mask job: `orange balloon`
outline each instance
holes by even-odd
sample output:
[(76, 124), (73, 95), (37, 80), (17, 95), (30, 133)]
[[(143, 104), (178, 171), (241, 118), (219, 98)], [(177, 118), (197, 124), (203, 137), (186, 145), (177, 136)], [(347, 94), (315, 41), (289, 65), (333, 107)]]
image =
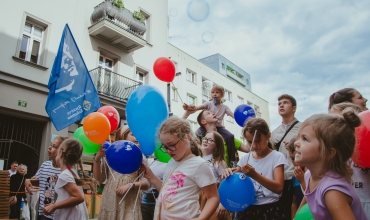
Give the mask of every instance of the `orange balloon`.
[(95, 112), (91, 113), (86, 117), (84, 121), (83, 128), (85, 134), (88, 138), (91, 141), (97, 144), (101, 144), (105, 142), (108, 137), (110, 133), (111, 128), (110, 125), (108, 118), (103, 114), (99, 112)]

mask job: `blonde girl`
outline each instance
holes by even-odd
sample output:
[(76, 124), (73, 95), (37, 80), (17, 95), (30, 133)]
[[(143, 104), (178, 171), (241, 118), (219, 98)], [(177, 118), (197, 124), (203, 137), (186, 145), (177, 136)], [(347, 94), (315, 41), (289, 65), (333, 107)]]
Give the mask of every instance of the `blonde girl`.
[[(236, 213), (235, 219), (287, 219), (288, 215), (278, 201), (283, 190), (284, 182), (284, 169), (288, 168), (288, 163), (284, 155), (277, 151), (273, 150), (273, 145), (269, 140), (271, 136), (271, 133), (267, 124), (262, 118), (255, 118), (248, 120), (243, 130), (243, 134), (251, 148), (251, 152), (242, 156), (236, 168), (226, 168), (222, 176), (224, 179), (236, 172), (242, 172), (252, 178), (255, 190), (255, 200), (253, 204), (243, 211)], [(256, 135), (253, 143), (254, 134)]]
[[(215, 211), (218, 205), (219, 201), (215, 179), (209, 166), (205, 160), (192, 154), (191, 147), (191, 130), (190, 125), (186, 120), (173, 116), (166, 120), (161, 126), (159, 130), (159, 137), (162, 143), (161, 150), (168, 153), (172, 158), (167, 164), (163, 180), (163, 182), (157, 177), (153, 173), (148, 166), (143, 165), (142, 171), (145, 171), (145, 176), (150, 182), (159, 192), (154, 219), (174, 219), (178, 220), (199, 219), (208, 219)], [(201, 214), (199, 210), (199, 194), (202, 189), (207, 198), (207, 202)]]
[[(89, 219), (83, 191), (81, 186), (86, 186), (95, 193), (96, 191), (96, 187), (95, 180), (85, 174), (83, 170), (81, 157), (83, 148), (80, 142), (74, 139), (69, 139), (62, 142), (62, 143), (55, 159), (61, 170), (55, 188), (55, 194), (56, 202), (52, 204), (45, 204), (44, 211), (47, 215), (55, 211), (54, 220), (64, 219), (78, 219), (85, 220)], [(76, 170), (73, 168), (78, 164), (85, 178), (78, 178), (76, 174)]]
[(351, 175), (348, 167), (347, 162), (353, 153), (356, 141), (354, 129), (359, 126), (361, 122), (358, 116), (351, 110), (343, 110), (342, 116), (331, 114), (320, 114), (311, 116), (301, 125), (299, 133), (299, 139), (295, 142), (296, 150), (295, 161), (300, 164), (307, 167), (308, 171), (305, 174), (305, 179), (306, 185), (305, 196), (300, 206), (302, 206), (307, 202), (314, 218), (318, 220), (323, 219), (367, 219), (366, 215), (361, 205), (360, 200), (355, 190), (351, 185)]

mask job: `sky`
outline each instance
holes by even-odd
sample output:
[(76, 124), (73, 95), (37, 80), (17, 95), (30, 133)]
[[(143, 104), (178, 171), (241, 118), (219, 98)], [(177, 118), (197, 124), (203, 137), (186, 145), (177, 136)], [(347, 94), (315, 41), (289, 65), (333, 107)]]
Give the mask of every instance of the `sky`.
[(169, 32), (169, 42), (194, 57), (198, 59), (214, 54), (219, 53), (250, 74), (251, 78), (252, 92), (269, 102), (270, 126), (272, 130), (281, 124), (281, 119), (277, 110), (277, 99), (280, 94), (288, 93), (295, 97), (297, 101), (296, 119), (303, 121), (313, 113), (327, 113), (329, 96), (341, 88), (351, 87), (356, 89), (365, 97), (370, 99), (370, 1), (364, 0), (332, 0), (292, 1), (283, 0), (277, 1), (253, 0), (168, 0)]

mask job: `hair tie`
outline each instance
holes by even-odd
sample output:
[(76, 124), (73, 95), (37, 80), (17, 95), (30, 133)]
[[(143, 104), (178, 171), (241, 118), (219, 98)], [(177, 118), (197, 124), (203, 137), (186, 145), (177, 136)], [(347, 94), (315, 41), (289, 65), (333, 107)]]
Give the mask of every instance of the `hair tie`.
[(69, 165), (67, 165), (67, 169), (70, 170), (71, 170), (71, 166)]

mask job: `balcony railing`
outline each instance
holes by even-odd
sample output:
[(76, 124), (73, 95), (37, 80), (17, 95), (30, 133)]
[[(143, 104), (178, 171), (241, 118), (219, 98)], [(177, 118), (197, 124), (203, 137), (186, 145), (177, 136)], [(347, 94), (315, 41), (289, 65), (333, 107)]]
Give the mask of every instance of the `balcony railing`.
[(136, 88), (142, 84), (142, 83), (118, 74), (110, 70), (106, 69), (102, 67), (98, 67), (89, 71), (94, 84), (98, 92), (99, 93), (112, 98), (122, 101), (127, 100), (131, 94)]

